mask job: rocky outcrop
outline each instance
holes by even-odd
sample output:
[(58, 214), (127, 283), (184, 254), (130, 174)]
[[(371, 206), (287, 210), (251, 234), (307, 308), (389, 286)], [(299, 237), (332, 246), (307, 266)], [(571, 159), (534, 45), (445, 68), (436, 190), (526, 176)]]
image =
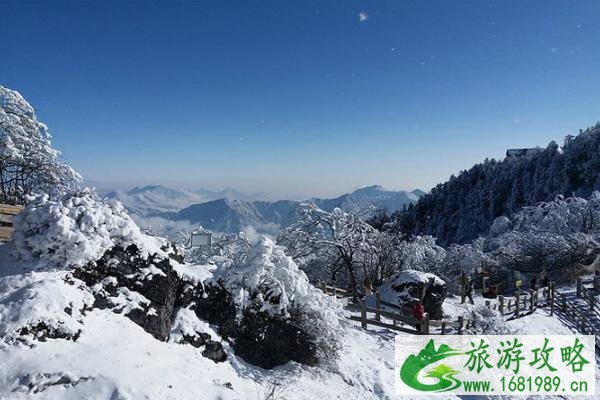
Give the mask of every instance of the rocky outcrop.
[[(206, 295), (194, 298), (195, 305), (191, 307), (199, 318), (217, 326), (220, 335), (229, 341), (236, 354), (252, 364), (269, 369), (293, 361), (309, 365), (315, 365), (319, 362), (318, 349), (314, 344), (314, 340), (302, 325), (299, 311), (285, 317), (274, 315), (260, 311), (260, 307), (249, 307), (243, 310), (238, 310), (229, 292), (219, 285), (206, 285)], [(261, 303), (256, 301), (257, 306)]]
[(117, 247), (107, 252), (98, 260), (74, 271), (74, 277), (82, 280), (93, 289), (96, 299), (93, 307), (100, 308), (109, 308), (118, 313), (122, 313), (160, 341), (166, 341), (169, 337), (176, 299), (181, 284), (181, 280), (172, 267), (170, 258), (158, 258), (153, 254), (144, 259), (135, 245), (131, 245), (125, 249)]
[[(187, 306), (193, 301), (203, 298), (204, 293), (202, 284), (194, 285), (181, 279), (172, 267), (172, 261), (182, 261), (174, 250), (170, 249), (171, 258), (157, 258), (156, 254), (143, 258), (136, 246), (131, 245), (125, 249), (117, 247), (107, 252), (97, 261), (74, 271), (73, 276), (84, 281), (93, 291), (95, 298), (93, 308), (108, 308), (117, 313), (122, 313), (157, 339), (166, 342), (170, 336), (173, 318), (179, 308)], [(183, 335), (179, 343), (186, 343), (198, 348), (203, 348), (202, 355), (216, 362), (223, 362), (228, 358), (221, 343), (212, 340), (209, 334), (200, 331), (190, 334)]]
[(382, 298), (405, 307), (411, 308), (416, 298), (421, 300), (425, 309), (428, 314), (430, 319), (441, 319), (443, 315), (442, 305), (447, 293), (447, 285), (443, 280), (434, 274), (413, 270), (405, 270), (400, 272), (380, 288)]

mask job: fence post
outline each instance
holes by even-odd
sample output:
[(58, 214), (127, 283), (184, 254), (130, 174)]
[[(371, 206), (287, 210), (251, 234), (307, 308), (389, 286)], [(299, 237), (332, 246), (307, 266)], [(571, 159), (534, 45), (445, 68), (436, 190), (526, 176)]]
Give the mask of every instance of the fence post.
[(499, 310), (500, 314), (503, 314), (504, 312), (504, 296), (500, 296), (498, 297), (499, 303)]
[(464, 304), (465, 302), (466, 295), (464, 281), (465, 283), (464, 271), (461, 271), (461, 304)]
[(458, 334), (461, 335), (462, 335), (463, 331), (463, 320), (464, 320), (463, 316), (459, 316), (458, 319)]
[(519, 317), (520, 303), (520, 299), (519, 294), (517, 291), (515, 295), (516, 299), (516, 304), (515, 313), (515, 317)]
[(576, 293), (577, 297), (581, 297), (581, 278), (579, 277), (577, 277), (576, 284)]
[(362, 301), (361, 304), (361, 323), (362, 329), (366, 330), (367, 328), (366, 310), (366, 306), (364, 301)]
[(534, 311), (534, 294), (533, 290), (530, 290), (530, 312), (533, 313)]
[(381, 319), (381, 295), (379, 290), (378, 288), (375, 294), (376, 302), (376, 312), (375, 319), (378, 321), (382, 320)]
[(327, 293), (327, 287), (325, 281), (322, 281), (321, 284), (321, 289), (326, 295)]
[(554, 281), (550, 282), (550, 315), (553, 316), (554, 312), (555, 300)]
[(491, 309), (491, 305), (490, 300), (486, 300), (485, 302), (485, 306), (489, 309)]
[(444, 335), (445, 335), (446, 331), (446, 321), (442, 321), (441, 326), (441, 334)]
[(566, 298), (564, 294), (564, 293), (559, 294), (561, 295), (562, 299), (562, 304), (561, 308), (563, 312), (566, 312)]
[(423, 322), (422, 333), (427, 335), (430, 333), (429, 322), (429, 318), (428, 313), (424, 313), (423, 320)]

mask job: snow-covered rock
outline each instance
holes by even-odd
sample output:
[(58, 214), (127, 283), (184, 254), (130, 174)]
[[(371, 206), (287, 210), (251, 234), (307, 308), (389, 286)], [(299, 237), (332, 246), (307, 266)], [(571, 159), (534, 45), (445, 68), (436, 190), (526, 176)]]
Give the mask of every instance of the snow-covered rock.
[(72, 276), (85, 282), (95, 296), (94, 308), (108, 308), (118, 313), (122, 313), (158, 339), (164, 341), (169, 339), (172, 321), (175, 311), (176, 301), (182, 280), (173, 267), (177, 262), (177, 256), (174, 252), (170, 257), (162, 258), (160, 254), (143, 255), (135, 245), (130, 245), (126, 248), (115, 247), (108, 251), (99, 259), (75, 270)]
[(441, 319), (443, 315), (442, 305), (447, 291), (445, 282), (440, 278), (434, 274), (413, 270), (405, 270), (400, 272), (393, 277), (380, 288), (381, 298), (387, 301), (395, 303), (410, 309), (416, 299), (422, 300), (425, 310), (431, 319)]

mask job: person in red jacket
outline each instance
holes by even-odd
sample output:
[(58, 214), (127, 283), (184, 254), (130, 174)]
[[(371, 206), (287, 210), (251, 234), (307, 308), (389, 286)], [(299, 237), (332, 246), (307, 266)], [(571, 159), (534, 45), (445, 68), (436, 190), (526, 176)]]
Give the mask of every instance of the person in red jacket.
[(417, 331), (421, 332), (421, 326), (420, 321), (423, 319), (425, 310), (424, 307), (420, 301), (421, 300), (415, 299), (413, 306), (413, 316), (417, 322), (415, 326), (416, 326)]

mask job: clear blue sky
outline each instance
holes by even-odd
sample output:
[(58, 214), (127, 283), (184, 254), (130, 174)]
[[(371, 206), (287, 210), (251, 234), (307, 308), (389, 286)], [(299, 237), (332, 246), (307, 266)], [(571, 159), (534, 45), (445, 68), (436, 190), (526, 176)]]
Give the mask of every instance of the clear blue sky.
[(506, 147), (544, 145), (600, 120), (600, 1), (409, 2), (297, 1), (226, 2), (2, 2), (0, 14), (0, 84), (20, 91), (35, 106), (39, 118), (49, 125), (56, 145), (68, 161), (90, 181), (109, 186), (155, 183), (216, 188), (232, 187), (277, 195), (333, 195), (360, 185), (379, 184), (392, 188), (429, 188), (486, 157), (501, 157)]

